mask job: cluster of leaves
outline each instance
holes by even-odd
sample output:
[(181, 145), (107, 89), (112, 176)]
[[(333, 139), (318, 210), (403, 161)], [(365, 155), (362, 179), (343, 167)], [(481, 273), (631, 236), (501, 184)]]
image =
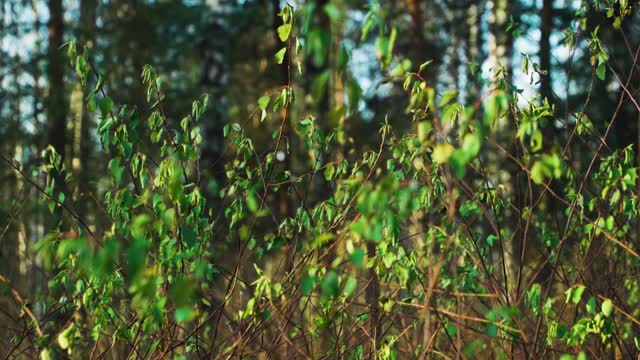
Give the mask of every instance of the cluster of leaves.
[[(530, 355), (553, 349), (584, 358), (581, 348), (593, 342), (610, 351), (615, 341), (638, 343), (638, 280), (628, 271), (623, 281), (630, 297), (612, 300), (600, 289), (587, 286), (586, 264), (599, 254), (628, 269), (638, 269), (640, 257), (629, 238), (634, 229), (628, 223), (637, 219), (636, 171), (631, 147), (603, 156), (598, 148), (584, 177), (567, 165), (572, 162), (567, 153), (545, 145), (543, 135), (556, 115), (548, 99), (533, 99), (519, 107), (520, 92), (497, 72), (482, 99), (470, 105), (460, 102), (457, 90), (438, 95), (422, 76), (431, 63), (426, 61), (413, 72), (411, 61), (394, 57), (394, 44), (399, 32), (386, 26), (378, 5), (372, 7), (363, 24), (362, 39), (367, 39), (373, 29), (379, 30), (375, 42), (381, 68), (408, 93), (407, 117), (416, 131), (397, 135), (388, 123), (382, 124), (378, 148), (352, 152), (349, 157), (330, 162), (326, 155), (337, 142), (336, 131), (326, 132), (313, 115), (291, 120), (288, 110), (296, 101), (291, 82), (275, 93), (258, 98), (255, 112), (263, 120), (281, 116), (280, 127), (271, 130), (274, 141), (272, 149), (257, 149), (241, 123), (228, 124), (223, 130), (231, 151), (226, 166), (226, 183), (210, 207), (202, 194), (199, 158), (203, 140), (199, 125), (207, 110), (208, 96), (200, 97), (175, 128), (166, 115), (162, 79), (151, 66), (145, 66), (141, 78), (147, 89), (148, 113), (122, 105), (117, 107), (105, 91), (103, 74), (94, 73), (86, 54), (73, 43), (68, 44), (69, 54), (83, 86), (96, 83), (86, 96), (89, 110), (98, 112), (98, 131), (104, 151), (110, 154), (111, 185), (102, 205), (112, 226), (100, 236), (94, 235), (91, 226), (81, 223), (78, 238), (50, 236), (38, 246), (54, 271), (44, 311), (54, 310), (64, 316), (62, 321), (39, 325), (47, 331), (38, 341), (43, 359), (61, 350), (71, 353), (117, 351), (128, 357), (248, 356), (254, 352), (285, 352), (291, 356), (311, 357), (317, 351), (332, 357), (394, 359), (401, 352), (413, 356), (449, 348), (473, 356), (489, 349), (497, 356), (511, 356), (516, 349)], [(284, 22), (276, 31), (284, 46), (274, 54), (276, 63), (303, 63), (302, 42), (295, 33), (295, 9), (287, 5), (279, 14)], [(64, 167), (52, 149), (46, 149), (47, 190), (52, 212), (66, 203), (64, 193), (56, 189)], [(505, 156), (529, 189), (527, 200), (516, 199), (510, 186), (498, 182), (505, 170), (484, 165), (493, 156)], [(294, 142), (283, 137), (297, 137), (308, 152), (308, 172), (294, 173), (282, 163)], [(538, 269), (515, 269), (509, 262), (526, 257), (528, 236), (544, 246)], [(544, 196), (565, 203), (565, 230), (550, 226)], [(598, 77), (603, 78), (608, 58), (595, 29), (592, 33), (593, 66)], [(606, 144), (606, 136), (596, 135), (585, 114), (576, 114), (573, 126), (579, 136)], [(318, 179), (330, 185), (330, 193), (319, 201), (307, 202), (307, 194), (317, 188)], [(513, 134), (518, 152), (495, 141), (506, 131)], [(294, 211), (278, 211), (281, 196), (294, 198)], [(538, 273), (547, 264), (553, 274), (545, 280)], [(577, 256), (566, 254), (577, 243)], [(290, 122), (297, 131), (284, 132)]]

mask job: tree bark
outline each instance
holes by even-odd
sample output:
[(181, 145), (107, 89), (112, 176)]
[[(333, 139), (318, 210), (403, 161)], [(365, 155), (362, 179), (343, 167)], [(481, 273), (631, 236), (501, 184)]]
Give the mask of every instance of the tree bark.
[(64, 72), (64, 68), (65, 64), (63, 52), (60, 48), (63, 44), (64, 22), (63, 15), (62, 0), (49, 0), (49, 9), (50, 17), (48, 25), (48, 60), (47, 73), (49, 86), (46, 107), (47, 111), (48, 133), (48, 140), (62, 158), (65, 159), (66, 133), (67, 100), (65, 95)]
[(478, 4), (474, 1), (467, 1), (467, 21), (465, 29), (466, 33), (465, 50), (465, 55), (467, 63), (467, 71), (466, 78), (467, 82), (466, 93), (466, 99), (468, 103), (474, 103), (478, 99), (482, 85), (479, 75), (481, 71), (480, 67), (484, 60), (484, 54), (482, 48), (482, 34), (481, 19), (484, 0)]
[[(91, 183), (92, 179), (90, 165), (94, 145), (91, 139), (91, 135), (93, 127), (91, 114), (88, 112), (86, 98), (83, 91), (82, 99), (81, 118), (80, 116), (79, 161), (80, 166), (79, 173), (79, 197), (81, 210), (87, 211), (90, 200), (89, 194), (94, 192), (95, 190)], [(81, 0), (80, 7), (81, 37), (82, 43), (90, 52), (95, 46), (96, 20), (97, 0)]]
[(547, 98), (551, 102), (553, 93), (552, 89), (550, 39), (553, 23), (553, 0), (543, 0), (543, 4), (540, 13), (540, 19), (541, 23), (540, 30), (541, 34), (539, 46), (539, 54), (540, 67), (542, 71), (540, 79), (540, 93), (543, 98)]
[(436, 45), (427, 39), (424, 32), (424, 26), (423, 11), (421, 6), (422, 2), (419, 0), (406, 0), (406, 6), (412, 21), (413, 43), (413, 51), (409, 51), (409, 57), (413, 63), (413, 67), (417, 69), (420, 65), (426, 61), (432, 60), (433, 62), (422, 76), (426, 79), (427, 85), (435, 88), (438, 80), (438, 68), (442, 62), (441, 58), (437, 56)]

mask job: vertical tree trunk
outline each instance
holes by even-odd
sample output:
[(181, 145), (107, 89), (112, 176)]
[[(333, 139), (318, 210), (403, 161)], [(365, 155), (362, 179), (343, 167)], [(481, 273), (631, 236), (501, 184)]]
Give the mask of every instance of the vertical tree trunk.
[[(315, 0), (314, 3), (315, 8), (313, 17), (315, 21), (311, 25), (316, 29), (321, 39), (329, 39), (329, 42), (320, 41), (326, 47), (323, 54), (316, 60), (317, 56), (309, 56), (306, 66), (309, 79), (306, 85), (305, 93), (312, 94), (313, 83), (322, 76), (326, 76), (326, 72), (330, 70), (330, 52), (332, 39), (331, 38), (331, 21), (324, 9), (329, 4), (329, 0)], [(326, 135), (332, 129), (329, 123), (331, 102), (330, 99), (331, 79), (329, 79), (323, 89), (323, 90), (314, 101), (314, 107), (313, 111), (317, 117), (317, 124), (321, 131)], [(318, 174), (318, 176), (314, 176), (314, 182), (315, 194), (318, 199), (324, 199), (331, 193), (331, 187), (322, 174)], [(331, 158), (331, 154), (322, 154), (322, 159), (319, 159), (319, 164), (322, 166)]]
[(550, 102), (552, 98), (551, 57), (550, 48), (550, 38), (553, 22), (553, 0), (543, 0), (543, 4), (540, 13), (540, 20), (541, 24), (540, 29), (541, 36), (539, 46), (539, 58), (540, 66), (543, 71), (540, 80), (540, 93), (543, 98), (547, 98)]
[[(376, 272), (375, 265), (369, 269), (369, 284), (367, 288), (367, 295), (366, 299), (369, 307), (370, 317), (369, 334), (374, 343), (371, 346), (369, 352), (369, 358), (376, 359), (376, 348), (379, 344), (382, 326), (380, 316), (380, 307), (378, 301), (380, 297), (380, 283), (379, 278)], [(369, 258), (376, 257), (376, 243), (369, 241), (367, 244), (367, 254)]]
[(510, 42), (511, 36), (507, 31), (507, 26), (509, 21), (510, 9), (508, 0), (490, 0), (489, 3), (490, 12), (489, 17), (489, 37), (488, 35), (489, 62), (494, 72), (503, 67), (509, 73), (511, 69), (511, 46)]
[(451, 17), (451, 28), (450, 33), (451, 43), (450, 47), (449, 74), (451, 87), (455, 89), (461, 89), (460, 78), (460, 68), (462, 63), (463, 53), (462, 45), (466, 39), (465, 35), (466, 23), (465, 25), (466, 11), (465, 2), (458, 0), (452, 2), (451, 6), (448, 11)]
[(67, 101), (65, 96), (64, 75), (65, 62), (63, 52), (60, 48), (63, 44), (64, 21), (63, 16), (62, 0), (49, 0), (49, 9), (50, 17), (48, 25), (48, 61), (47, 72), (49, 88), (46, 107), (47, 111), (48, 133), (48, 141), (63, 158), (65, 158), (66, 132)]
[[(62, 48), (64, 27), (62, 0), (49, 0), (48, 42), (47, 67), (48, 93), (45, 105), (47, 118), (47, 141), (56, 151), (60, 156), (64, 163), (66, 160), (66, 148), (68, 143), (67, 138), (66, 120), (68, 108), (65, 90), (64, 77), (65, 61)], [(55, 190), (65, 192), (65, 186), (64, 175), (53, 170), (52, 175), (55, 181)], [(54, 228), (58, 223), (61, 218), (61, 212), (58, 207), (53, 215), (48, 218), (48, 229)]]
[[(275, 53), (284, 47), (288, 47), (288, 42), (282, 42), (278, 34), (278, 29), (283, 23), (282, 18), (278, 15), (281, 11), (280, 0), (272, 0), (271, 8), (274, 45), (273, 53)], [(292, 153), (290, 153), (292, 136), (291, 138), (291, 129), (289, 119), (279, 119), (285, 123), (282, 129), (282, 142), (278, 151), (285, 153), (284, 162), (284, 166), (286, 170), (291, 170)], [(283, 185), (279, 190), (277, 195), (278, 199), (279, 217), (282, 219), (293, 216), (289, 193), (287, 185)], [(278, 88), (290, 85), (289, 76), (289, 61), (291, 48), (288, 48), (285, 56), (285, 60), (280, 64), (275, 64), (277, 68), (277, 84)], [(286, 273), (289, 273), (294, 266), (296, 250), (296, 241), (290, 243), (285, 255), (286, 259)], [(281, 353), (274, 354), (276, 359), (288, 359), (296, 353), (291, 351), (289, 342), (292, 340), (286, 340), (278, 340), (277, 342), (282, 343)], [(289, 328), (289, 321), (282, 321), (280, 326), (281, 336), (288, 338)], [(283, 108), (279, 111), (281, 117), (289, 116), (288, 109)]]
[[(542, 7), (540, 10), (540, 31), (541, 35), (539, 45), (539, 64), (541, 69), (540, 76), (540, 92), (543, 101), (545, 98), (551, 106), (556, 102), (553, 95), (552, 80), (551, 51), (550, 38), (553, 27), (553, 0), (543, 0)], [(560, 134), (555, 128), (555, 120), (559, 115), (560, 109), (556, 108), (556, 113), (549, 123), (543, 128), (543, 144), (545, 151), (550, 150)], [(558, 220), (562, 214), (556, 213), (564, 207), (557, 199), (549, 195), (546, 199), (547, 207), (552, 218), (551, 223)], [(562, 194), (562, 188), (555, 179), (551, 183), (551, 187), (554, 193), (558, 194)]]
[[(292, 140), (290, 122), (287, 118), (284, 123), (282, 138), (283, 142), (280, 147), (280, 151), (285, 152), (284, 166), (287, 170), (291, 170), (291, 163), (293, 156), (289, 153), (289, 149), (293, 149), (291, 142)], [(288, 41), (283, 44), (278, 35), (277, 30), (283, 23), (281, 18), (278, 14), (281, 10), (279, 0), (272, 0), (273, 28), (273, 33), (275, 44), (274, 53), (284, 47), (288, 47)], [(291, 205), (287, 185), (281, 187), (278, 193), (280, 216), (287, 217), (291, 215)], [(289, 48), (285, 56), (285, 60), (280, 64), (276, 64), (278, 71), (278, 87), (289, 85), (289, 67), (290, 65), (288, 60), (290, 56), (289, 52), (294, 50)], [(287, 111), (284, 107), (281, 111), (281, 116), (288, 116)]]
[[(93, 126), (91, 114), (87, 110), (86, 98), (83, 91), (80, 122), (79, 141), (79, 190), (80, 208), (84, 213), (90, 208), (86, 205), (91, 202), (91, 198), (87, 195), (94, 192), (95, 188), (91, 184), (92, 179), (90, 164), (94, 145), (91, 139), (91, 135)], [(84, 44), (90, 52), (95, 46), (96, 18), (97, 0), (81, 0), (80, 7), (81, 39), (82, 44)]]
[(467, 63), (467, 71), (466, 78), (467, 82), (466, 91), (466, 99), (468, 103), (473, 103), (478, 100), (482, 84), (479, 77), (480, 67), (484, 60), (484, 56), (482, 48), (482, 35), (481, 18), (484, 1), (480, 1), (480, 5), (475, 1), (466, 1), (466, 9), (467, 17), (465, 31), (466, 40), (465, 43), (465, 56)]
[[(224, 162), (224, 152), (226, 141), (222, 135), (221, 129), (228, 121), (227, 117), (228, 111), (227, 105), (228, 99), (228, 76), (229, 72), (228, 49), (229, 44), (224, 39), (228, 39), (228, 29), (223, 25), (226, 18), (220, 15), (208, 25), (208, 32), (222, 35), (215, 37), (204, 36), (199, 44), (202, 64), (200, 84), (203, 93), (211, 94), (210, 102), (211, 120), (202, 124), (203, 134), (207, 141), (202, 148), (201, 165), (199, 171), (203, 172), (198, 179), (198, 186), (203, 181), (218, 184), (217, 188), (223, 187), (226, 180)], [(207, 198), (214, 202), (210, 205), (215, 207), (218, 196), (215, 191), (211, 192), (210, 186), (202, 186), (206, 190)], [(222, 5), (212, 5), (215, 12), (220, 14)]]
[[(0, 179), (5, 180), (0, 182), (0, 260), (0, 275), (12, 280), (16, 279), (17, 271), (17, 245), (15, 227), (11, 225), (13, 203), (11, 194), (14, 194), (15, 188), (13, 173), (13, 169), (6, 163), (3, 160), (0, 164)], [(15, 307), (10, 297), (3, 294), (0, 298), (0, 308), (7, 310), (0, 313), (0, 320), (5, 326), (0, 327), (0, 353), (7, 353), (11, 348), (11, 344), (5, 342), (11, 339), (14, 334), (13, 327), (18, 327), (20, 324), (13, 321), (17, 317), (14, 311)], [(0, 138), (8, 140), (0, 142), (0, 150), (4, 154), (11, 154), (14, 144), (12, 140), (16, 138), (12, 131), (12, 120), (9, 116), (9, 119), (2, 118), (3, 123), (8, 120), (10, 125), (0, 133)], [(5, 5), (4, 1), (0, 1), (0, 32), (4, 37), (5, 25), (11, 25), (5, 23)], [(0, 56), (0, 67), (7, 66), (10, 59)], [(4, 81), (4, 71), (0, 71), (0, 86)], [(8, 106), (3, 103), (1, 107)], [(13, 109), (9, 112), (13, 115)]]
[(427, 86), (436, 87), (438, 79), (438, 68), (442, 62), (442, 58), (438, 54), (435, 43), (429, 41), (425, 35), (424, 30), (424, 24), (422, 4), (425, 3), (429, 6), (428, 2), (423, 2), (419, 0), (406, 0), (406, 5), (412, 22), (411, 26), (413, 35), (413, 51), (409, 51), (409, 57), (413, 63), (413, 67), (417, 69), (420, 65), (426, 61), (432, 60), (433, 62), (425, 73), (421, 75), (427, 80)]
[(345, 157), (345, 145), (347, 137), (345, 131), (346, 111), (344, 97), (345, 97), (344, 78), (346, 65), (339, 63), (341, 55), (343, 32), (343, 26), (342, 22), (332, 21), (331, 28), (332, 50), (331, 54), (333, 55), (332, 64), (333, 69), (331, 87), (333, 96), (332, 101), (331, 108), (337, 117), (337, 136), (338, 146), (333, 157), (336, 162), (342, 161)]
[[(422, 57), (429, 56), (425, 50), (426, 43), (425, 38), (423, 32), (423, 25), (422, 10), (420, 5), (420, 1), (416, 0), (406, 0), (407, 9), (411, 17), (412, 23), (412, 30), (414, 39), (415, 49), (418, 54), (413, 56), (415, 61), (419, 56)], [(425, 58), (417, 61), (425, 61), (431, 59)]]

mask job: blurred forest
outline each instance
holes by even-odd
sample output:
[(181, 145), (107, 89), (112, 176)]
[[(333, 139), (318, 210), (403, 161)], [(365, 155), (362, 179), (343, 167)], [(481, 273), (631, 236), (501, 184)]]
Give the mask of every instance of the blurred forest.
[(640, 357), (640, 232), (638, 167), (640, 163), (640, 14), (636, 0), (196, 0), (182, 1), (130, 0), (0, 0), (0, 359), (128, 358), (381, 358), (489, 358), (632, 359)]

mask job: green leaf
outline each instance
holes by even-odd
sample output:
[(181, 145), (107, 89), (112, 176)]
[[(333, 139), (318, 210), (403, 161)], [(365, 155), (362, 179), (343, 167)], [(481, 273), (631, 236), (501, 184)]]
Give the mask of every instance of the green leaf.
[(40, 355), (40, 360), (52, 360), (53, 358), (49, 349), (45, 348), (41, 350)]
[(98, 79), (94, 88), (93, 93), (98, 93), (103, 86), (104, 82), (105, 79), (103, 74), (99, 74), (98, 77)]
[(341, 16), (341, 12), (340, 11), (335, 5), (332, 4), (328, 4), (324, 6), (324, 12), (328, 15), (331, 20), (336, 21), (340, 20)]
[(491, 324), (487, 327), (486, 332), (486, 334), (490, 337), (496, 337), (498, 332), (498, 328), (496, 325), (492, 324)]
[(601, 80), (605, 80), (606, 72), (606, 67), (604, 62), (600, 62), (596, 68), (596, 73), (597, 77)]
[(420, 121), (418, 124), (417, 128), (418, 138), (421, 142), (424, 142), (433, 129), (431, 122), (427, 121)]
[(74, 324), (72, 322), (72, 324), (61, 332), (60, 333), (57, 338), (59, 346), (64, 350), (69, 349), (76, 335), (76, 328)]
[(339, 278), (336, 272), (332, 271), (326, 275), (321, 285), (322, 290), (324, 295), (330, 298), (334, 297), (338, 294), (339, 286)]
[(286, 54), (287, 49), (288, 48), (284, 47), (278, 51), (275, 55), (275, 59), (277, 64), (282, 64), (284, 60), (285, 52)]
[(106, 96), (99, 101), (98, 105), (102, 114), (103, 118), (104, 117), (109, 114), (112, 110), (114, 105), (113, 101), (110, 97)]
[(58, 335), (58, 343), (61, 348), (62, 349), (64, 350), (68, 348), (70, 344), (65, 332), (63, 332)]
[(508, 98), (503, 91), (495, 91), (488, 97), (485, 103), (485, 124), (492, 127), (496, 126), (499, 119), (504, 116), (508, 109), (509, 104), (508, 102)]
[(332, 180), (335, 173), (335, 166), (332, 164), (334, 163), (331, 163), (327, 165), (324, 172), (324, 176), (327, 181), (331, 181)]
[(542, 148), (542, 144), (543, 140), (541, 131), (537, 130), (533, 134), (530, 139), (530, 143), (531, 149), (532, 152), (536, 152), (540, 150)]
[(445, 324), (445, 328), (447, 332), (450, 337), (455, 337), (457, 334), (457, 328), (455, 325), (451, 324), (447, 324), (446, 326)]
[(540, 162), (536, 162), (531, 169), (531, 179), (537, 184), (542, 184), (544, 181), (545, 171), (543, 166)]
[(590, 297), (587, 302), (585, 307), (586, 307), (587, 312), (592, 315), (595, 314), (596, 308), (596, 300), (594, 297)]
[(390, 76), (400, 78), (404, 76), (405, 74), (411, 70), (411, 61), (407, 59), (404, 59), (395, 66), (390, 72)]
[(534, 182), (538, 184), (542, 184), (546, 178), (558, 178), (562, 175), (562, 171), (561, 167), (562, 161), (557, 154), (553, 154), (549, 155), (546, 154), (541, 157), (541, 159), (535, 162), (531, 169), (531, 177)]
[(305, 296), (309, 296), (315, 286), (315, 277), (308, 275), (306, 275), (302, 280), (300, 286), (300, 290), (301, 294)]
[(462, 149), (458, 149), (453, 152), (449, 158), (449, 165), (452, 171), (456, 177), (461, 178), (465, 175), (465, 167), (468, 162), (467, 156)]
[(139, 238), (135, 238), (132, 244), (127, 250), (127, 258), (128, 262), (127, 271), (127, 275), (135, 279), (141, 272), (145, 264), (146, 260), (147, 251), (144, 239)]
[(175, 318), (177, 322), (187, 322), (192, 320), (195, 318), (196, 314), (190, 307), (180, 307), (176, 309), (175, 314)]
[(353, 252), (351, 256), (351, 260), (354, 266), (358, 268), (362, 266), (364, 260), (365, 252), (362, 248), (356, 248)]
[(354, 294), (357, 287), (357, 281), (355, 277), (351, 276), (347, 279), (345, 286), (344, 287), (343, 293), (345, 297), (349, 297), (353, 294)]
[(124, 167), (120, 166), (120, 163), (121, 157), (116, 157), (112, 159), (111, 159), (108, 165), (110, 171), (113, 179), (116, 186), (119, 186), (122, 176), (124, 172)]
[(186, 226), (181, 227), (181, 232), (182, 238), (184, 242), (188, 247), (192, 247), (196, 244), (197, 236), (196, 232), (190, 227)]
[(443, 107), (449, 104), (457, 99), (458, 93), (456, 90), (452, 90), (448, 91), (443, 94), (439, 104), (440, 107)]
[(283, 24), (277, 28), (277, 32), (279, 37), (282, 42), (285, 42), (289, 38), (292, 26), (291, 24)]
[(313, 248), (318, 248), (324, 245), (335, 238), (335, 235), (331, 233), (323, 233), (316, 237), (312, 243)]
[(479, 135), (475, 134), (468, 134), (464, 137), (461, 150), (464, 154), (464, 158), (465, 162), (469, 162), (479, 154), (481, 147), (481, 139)]
[(386, 64), (388, 65), (391, 61), (393, 56), (393, 52), (398, 33), (396, 27), (392, 28), (386, 53), (385, 60)]
[(566, 296), (566, 303), (572, 302), (573, 304), (577, 304), (581, 301), (582, 297), (583, 294), (585, 290), (585, 286), (579, 285), (569, 289), (565, 292)]
[(90, 93), (87, 97), (87, 109), (89, 112), (93, 112), (96, 110), (96, 106), (95, 97), (94, 93)]
[(531, 307), (535, 309), (536, 309), (540, 306), (541, 300), (541, 288), (540, 284), (534, 284), (531, 288), (527, 293), (528, 300)]
[(188, 307), (188, 308), (192, 305), (195, 291), (195, 284), (193, 280), (185, 276), (178, 276), (175, 280), (169, 291), (169, 295), (172, 302), (178, 307)]
[(314, 78), (312, 84), (311, 90), (311, 94), (314, 99), (319, 99), (323, 98), (330, 80), (332, 72), (329, 70), (325, 70)]
[(433, 61), (434, 60), (428, 60), (420, 65), (419, 69), (419, 73), (420, 73), (426, 69)]
[(451, 155), (456, 149), (450, 144), (446, 143), (439, 143), (434, 149), (432, 155), (432, 160), (438, 164), (442, 164), (446, 163)]
[(254, 213), (258, 211), (260, 204), (260, 203), (256, 194), (254, 190), (249, 190), (247, 193), (246, 203), (250, 211)]
[(386, 313), (391, 313), (391, 312), (393, 309), (394, 305), (394, 301), (390, 299), (387, 300), (383, 302), (383, 311)]
[(608, 299), (602, 303), (601, 308), (602, 314), (606, 316), (604, 317), (610, 317), (614, 310), (613, 303)]
[(257, 102), (261, 110), (266, 110), (270, 101), (270, 96), (263, 96), (259, 98)]
[(393, 51), (395, 43), (397, 36), (397, 29), (393, 27), (389, 36), (389, 37), (384, 36), (380, 36), (377, 38), (375, 43), (376, 47), (376, 54), (378, 58), (381, 62), (383, 70), (386, 71), (388, 66), (391, 62), (393, 55)]

